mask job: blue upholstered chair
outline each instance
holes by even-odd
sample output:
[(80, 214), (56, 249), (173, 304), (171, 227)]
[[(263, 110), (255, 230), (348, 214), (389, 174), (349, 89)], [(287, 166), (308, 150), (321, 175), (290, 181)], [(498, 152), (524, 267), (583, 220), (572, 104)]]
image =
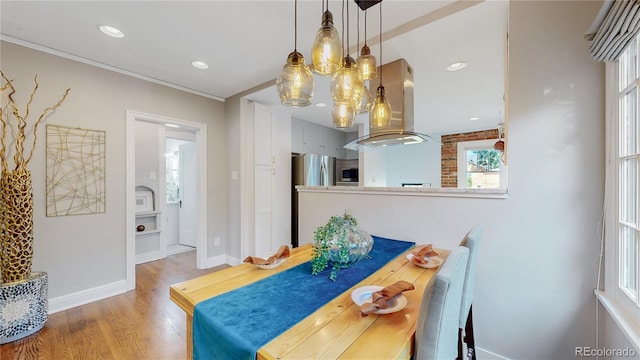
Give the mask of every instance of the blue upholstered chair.
[(457, 338), (462, 295), (469, 254), (469, 250), (465, 247), (459, 247), (450, 253), (446, 260), (439, 270), (431, 279), (425, 289), (421, 305), (421, 309), (416, 328), (415, 343), (415, 360), (426, 360), (435, 359), (440, 360), (455, 359), (457, 355)]
[[(468, 352), (472, 360), (476, 360), (475, 343), (473, 333), (472, 306), (476, 279), (476, 270), (478, 245), (481, 235), (481, 227), (473, 227), (459, 245), (469, 249), (469, 259), (466, 271), (462, 296), (462, 305), (460, 311), (460, 315), (458, 337), (458, 360), (467, 359), (467, 354), (463, 354), (463, 341), (467, 344)], [(463, 328), (464, 330), (464, 340), (463, 337)]]

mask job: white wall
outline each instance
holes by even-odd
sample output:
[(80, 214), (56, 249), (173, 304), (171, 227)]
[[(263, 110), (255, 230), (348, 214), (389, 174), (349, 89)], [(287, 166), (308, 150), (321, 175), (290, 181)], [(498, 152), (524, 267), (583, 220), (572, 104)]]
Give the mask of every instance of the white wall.
[(37, 74), (40, 85), (31, 113), (56, 103), (66, 88), (71, 88), (68, 100), (49, 118), (48, 123), (106, 131), (106, 212), (101, 214), (52, 217), (45, 217), (45, 154), (44, 127), (40, 128), (38, 148), (30, 165), (33, 176), (34, 192), (34, 270), (49, 272), (49, 298), (53, 299), (125, 281), (125, 117), (127, 109), (208, 124), (208, 220), (210, 257), (218, 248), (213, 247), (213, 236), (225, 237), (226, 212), (225, 208), (226, 178), (222, 171), (226, 163), (224, 104), (218, 101), (183, 92), (109, 71), (5, 42), (0, 42), (0, 58), (2, 69), (15, 83), (17, 90), (16, 99), (23, 105), (31, 91), (33, 75)]
[(589, 1), (512, 1), (510, 6), (509, 136), (509, 199), (480, 199), (302, 193), (300, 235), (312, 238), (315, 228), (325, 223), (329, 217), (350, 208), (365, 229), (376, 235), (428, 243), (447, 248), (454, 248), (473, 225), (481, 225), (484, 229), (479, 255), (477, 284), (474, 312), (477, 347), (514, 359), (573, 359), (575, 346), (595, 346), (595, 302), (593, 291), (596, 280), (599, 247), (598, 234), (604, 179), (604, 66), (590, 59), (583, 35), (598, 11), (601, 3)]
[[(154, 191), (155, 210), (159, 210), (160, 201), (166, 201), (159, 198), (159, 186), (160, 170), (159, 166), (160, 146), (159, 142), (160, 138), (160, 127), (156, 124), (137, 121), (135, 125), (136, 137), (135, 155), (136, 157), (136, 180), (135, 182), (136, 186), (144, 186), (148, 187)], [(155, 178), (151, 179), (151, 173), (155, 173)], [(164, 157), (164, 153), (161, 155)]]

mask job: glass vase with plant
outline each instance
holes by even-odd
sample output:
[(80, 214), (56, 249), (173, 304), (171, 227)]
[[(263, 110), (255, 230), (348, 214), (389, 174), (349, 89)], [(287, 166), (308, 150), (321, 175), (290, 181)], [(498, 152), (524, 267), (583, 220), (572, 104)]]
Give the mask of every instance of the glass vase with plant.
[(326, 224), (317, 228), (314, 234), (312, 261), (312, 273), (316, 275), (323, 271), (331, 264), (330, 279), (335, 281), (337, 277), (337, 272), (342, 268), (347, 268), (366, 257), (373, 246), (373, 238), (365, 231), (359, 227), (357, 219), (347, 210), (342, 216), (333, 215)]

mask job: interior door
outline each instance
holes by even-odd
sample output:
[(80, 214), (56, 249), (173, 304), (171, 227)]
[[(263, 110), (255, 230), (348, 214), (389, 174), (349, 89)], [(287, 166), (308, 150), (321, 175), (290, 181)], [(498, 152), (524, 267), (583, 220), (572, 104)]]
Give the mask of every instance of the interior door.
[(179, 243), (185, 245), (195, 247), (197, 246), (196, 231), (197, 178), (196, 163), (196, 142), (189, 142), (179, 146), (179, 213)]

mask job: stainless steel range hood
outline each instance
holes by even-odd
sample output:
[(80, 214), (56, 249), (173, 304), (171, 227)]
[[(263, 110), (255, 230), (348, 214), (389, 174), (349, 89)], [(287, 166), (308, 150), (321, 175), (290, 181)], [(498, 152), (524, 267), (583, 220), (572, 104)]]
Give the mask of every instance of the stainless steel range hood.
[[(414, 132), (414, 93), (413, 70), (404, 58), (382, 65), (378, 72), (383, 74), (383, 84), (392, 109), (391, 125), (383, 129), (377, 129), (369, 128), (369, 134), (354, 140), (343, 147), (352, 150), (363, 150), (367, 147), (374, 147), (394, 145), (404, 145), (420, 143), (424, 142), (428, 140), (437, 141), (427, 135)], [(370, 82), (370, 88), (373, 97), (379, 84), (379, 77)]]

